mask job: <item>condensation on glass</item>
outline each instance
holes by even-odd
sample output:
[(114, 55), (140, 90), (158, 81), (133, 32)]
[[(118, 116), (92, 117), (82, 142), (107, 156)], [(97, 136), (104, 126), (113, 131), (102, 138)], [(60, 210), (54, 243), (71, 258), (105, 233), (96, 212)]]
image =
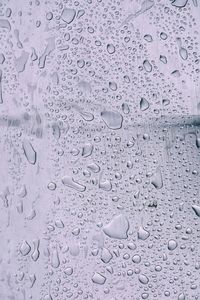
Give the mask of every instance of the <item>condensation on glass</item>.
[(200, 80), (199, 76), (200, 50), (200, 8), (197, 0), (76, 0), (0, 0), (0, 220), (0, 300), (64, 300), (68, 299), (121, 300), (196, 300), (200, 299), (200, 197), (199, 193), (200, 149)]

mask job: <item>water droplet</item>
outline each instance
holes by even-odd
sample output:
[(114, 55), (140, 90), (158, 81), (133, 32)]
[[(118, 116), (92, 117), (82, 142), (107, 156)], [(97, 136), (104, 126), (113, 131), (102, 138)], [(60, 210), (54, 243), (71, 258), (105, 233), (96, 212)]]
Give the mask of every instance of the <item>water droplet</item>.
[(179, 293), (178, 300), (185, 300), (185, 296), (182, 292), (180, 295)]
[(106, 248), (103, 248), (102, 251), (101, 256), (101, 260), (105, 263), (109, 263), (113, 256), (110, 251)]
[(36, 278), (35, 274), (31, 274), (29, 275), (30, 283), (30, 288), (32, 288), (36, 280)]
[(176, 249), (178, 245), (176, 241), (174, 240), (169, 240), (168, 243), (168, 248), (171, 252), (172, 251)]
[(122, 109), (124, 114), (129, 114), (130, 110), (130, 109), (127, 103), (123, 103), (122, 105)]
[(159, 58), (162, 63), (167, 64), (167, 60), (166, 56), (160, 55), (160, 57)]
[(195, 213), (199, 218), (200, 216), (200, 206), (194, 205), (193, 204), (192, 208)]
[(140, 263), (141, 261), (141, 256), (137, 254), (136, 254), (132, 257), (132, 261), (135, 263)]
[(0, 64), (3, 64), (5, 60), (5, 57), (3, 53), (0, 53)]
[(79, 10), (77, 14), (77, 18), (79, 19), (80, 18), (85, 14), (85, 10)]
[(109, 87), (112, 91), (116, 91), (117, 90), (117, 86), (116, 82), (109, 82)]
[(61, 16), (62, 20), (68, 24), (69, 24), (74, 20), (76, 13), (77, 12), (73, 9), (69, 8), (65, 8), (62, 12)]
[(188, 1), (189, 0), (174, 0), (172, 3), (173, 6), (181, 8), (185, 7)]
[(44, 300), (53, 300), (53, 299), (50, 294), (46, 294), (43, 299)]
[(146, 240), (150, 235), (150, 233), (146, 230), (142, 227), (144, 226), (140, 226), (138, 232), (138, 239), (142, 240)]
[(23, 143), (23, 148), (25, 156), (30, 164), (35, 164), (36, 162), (36, 153), (32, 145), (28, 140), (24, 140)]
[(179, 52), (180, 56), (183, 60), (187, 60), (188, 56), (188, 53), (186, 49), (182, 47), (179, 49)]
[(60, 262), (57, 249), (53, 249), (51, 257), (51, 266), (54, 268), (58, 268), (60, 264)]
[(80, 114), (85, 121), (92, 121), (94, 119), (94, 115), (90, 113), (86, 112), (84, 112), (80, 113)]
[(38, 66), (41, 69), (43, 69), (45, 66), (47, 56), (55, 49), (55, 37), (50, 37), (52, 38), (48, 38), (47, 41), (47, 45), (42, 55), (39, 57)]
[(70, 247), (70, 254), (73, 256), (78, 256), (80, 252), (80, 249), (79, 244), (71, 244)]
[(148, 284), (149, 280), (147, 276), (143, 274), (139, 274), (138, 279), (139, 277), (139, 281), (143, 284)]
[(121, 239), (125, 239), (128, 237), (127, 233), (128, 235), (129, 224), (128, 220), (124, 215), (120, 214), (121, 215), (116, 216), (112, 219), (110, 223), (103, 227), (103, 230), (105, 234), (111, 238)]
[(23, 256), (29, 255), (28, 254), (31, 250), (31, 248), (27, 241), (24, 240), (21, 245), (20, 247), (20, 251)]
[(151, 182), (156, 189), (161, 189), (163, 186), (163, 182), (161, 170), (159, 167), (156, 169), (156, 171), (152, 178)]
[(24, 51), (23, 51), (20, 57), (16, 58), (15, 61), (15, 65), (18, 73), (22, 72), (26, 69), (25, 68), (29, 55), (29, 53)]
[(69, 267), (67, 267), (64, 272), (65, 274), (69, 276), (73, 274), (73, 268)]
[(100, 170), (99, 164), (98, 166), (96, 163), (92, 163), (87, 166), (87, 167), (91, 172), (98, 173)]
[(178, 78), (181, 76), (180, 71), (178, 70), (174, 70), (171, 74), (173, 77)]
[(9, 32), (11, 30), (11, 26), (9, 21), (5, 19), (0, 19), (0, 28), (3, 28), (8, 30)]
[(60, 127), (59, 128), (58, 123), (57, 125), (56, 123), (52, 125), (53, 132), (53, 136), (58, 140), (60, 138), (61, 134)]
[(66, 186), (76, 190), (76, 191), (81, 192), (85, 191), (86, 189), (87, 188), (83, 185), (75, 181), (74, 180), (74, 179), (68, 176), (64, 176), (62, 179), (62, 183)]
[(54, 182), (50, 182), (47, 187), (48, 189), (53, 191), (54, 190), (55, 190), (57, 186), (56, 185)]
[(39, 248), (40, 239), (39, 241), (38, 239), (33, 241), (34, 249), (34, 250), (31, 256), (33, 260), (33, 261), (37, 261), (40, 255)]
[(91, 155), (93, 151), (93, 147), (94, 148), (92, 144), (91, 143), (87, 143), (87, 145), (86, 143), (82, 149), (82, 155), (83, 157), (87, 157)]
[(162, 32), (160, 33), (160, 37), (162, 40), (166, 40), (168, 37), (166, 33)]
[(64, 225), (62, 221), (60, 220), (56, 220), (55, 223), (56, 227), (59, 228), (64, 228)]
[(115, 111), (103, 111), (102, 113), (101, 111), (101, 116), (103, 120), (107, 126), (109, 128), (115, 130), (120, 129), (122, 126), (123, 118), (121, 114), (119, 112)]
[(110, 180), (107, 179), (105, 180), (100, 179), (99, 184), (99, 188), (105, 191), (110, 191), (112, 189), (112, 185)]
[(1, 69), (0, 71), (0, 104), (4, 103), (3, 102), (2, 88), (2, 76), (3, 74)]
[(107, 51), (109, 54), (113, 54), (115, 51), (115, 46), (112, 44), (108, 44), (107, 47)]
[(146, 72), (151, 72), (152, 70), (152, 66), (148, 60), (144, 60), (143, 65), (144, 68)]
[(47, 20), (49, 21), (53, 19), (53, 13), (51, 12), (47, 12), (46, 17)]
[(144, 37), (144, 39), (148, 42), (152, 42), (153, 40), (152, 36), (150, 34), (146, 34)]
[(105, 283), (106, 279), (107, 278), (99, 273), (95, 272), (93, 276), (92, 277), (92, 281), (97, 284), (103, 285)]
[(147, 110), (149, 107), (149, 103), (145, 98), (141, 98), (140, 103), (140, 110), (143, 111)]

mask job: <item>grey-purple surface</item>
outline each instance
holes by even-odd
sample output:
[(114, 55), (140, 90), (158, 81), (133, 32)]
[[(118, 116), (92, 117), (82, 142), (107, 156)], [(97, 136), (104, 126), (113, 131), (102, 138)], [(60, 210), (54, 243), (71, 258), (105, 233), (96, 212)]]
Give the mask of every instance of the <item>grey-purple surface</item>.
[(199, 178), (200, 164), (200, 36), (200, 13), (199, 0), (76, 0), (0, 0), (0, 226), (0, 300), (93, 300), (200, 300), (200, 182)]

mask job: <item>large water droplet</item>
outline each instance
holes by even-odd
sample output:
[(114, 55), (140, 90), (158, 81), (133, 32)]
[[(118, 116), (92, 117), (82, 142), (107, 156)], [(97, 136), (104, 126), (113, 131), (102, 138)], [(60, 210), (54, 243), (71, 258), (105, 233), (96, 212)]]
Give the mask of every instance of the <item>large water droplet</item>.
[(95, 272), (93, 276), (92, 277), (92, 281), (97, 284), (103, 285), (105, 283), (106, 279), (107, 278), (99, 273)]
[(184, 294), (182, 292), (180, 295), (179, 293), (178, 300), (185, 300), (186, 299)]
[(155, 174), (153, 176), (151, 182), (156, 189), (161, 189), (163, 186), (163, 181), (162, 176), (161, 169), (158, 167)]
[(140, 226), (138, 232), (138, 239), (142, 240), (146, 240), (150, 235), (150, 233), (146, 230), (142, 227), (144, 226)]
[(23, 143), (23, 148), (25, 156), (30, 164), (35, 164), (36, 162), (36, 153), (32, 145), (28, 140), (24, 140)]
[(113, 256), (110, 251), (106, 248), (103, 248), (102, 251), (101, 256), (101, 260), (105, 263), (109, 263)]
[(83, 157), (87, 157), (91, 155), (93, 151), (93, 147), (94, 148), (92, 144), (90, 143), (86, 143), (88, 144), (85, 144), (82, 150), (82, 155)]
[(76, 191), (81, 192), (82, 192), (86, 190), (86, 187), (83, 185), (75, 181), (74, 180), (74, 179), (68, 176), (64, 176), (62, 179), (62, 182), (64, 185), (76, 190)]
[(31, 250), (31, 248), (27, 241), (24, 240), (21, 245), (20, 247), (20, 251), (23, 256), (26, 256)]
[(0, 19), (0, 28), (3, 28), (8, 30), (9, 32), (11, 30), (11, 26), (9, 21), (5, 19)]
[(139, 274), (138, 278), (141, 283), (143, 284), (147, 284), (149, 281), (148, 277), (147, 276), (143, 274)]
[(107, 126), (109, 128), (114, 130), (119, 129), (122, 127), (123, 118), (121, 114), (119, 112), (115, 111), (103, 111), (102, 113), (101, 111), (101, 116), (103, 120)]
[(51, 257), (51, 266), (54, 268), (58, 268), (60, 264), (60, 262), (57, 249), (53, 249)]
[(61, 16), (62, 20), (68, 24), (69, 24), (74, 20), (76, 13), (77, 12), (73, 9), (69, 8), (65, 8), (62, 12)]
[(98, 173), (100, 170), (99, 164), (98, 166), (96, 163), (92, 163), (87, 166), (87, 167), (91, 172)]
[(140, 103), (140, 110), (143, 111), (147, 110), (149, 107), (149, 103), (145, 98), (141, 98)]
[(121, 214), (117, 216), (116, 216), (112, 219), (110, 223), (103, 227), (103, 232), (111, 238), (121, 239), (125, 239), (128, 237), (127, 232), (128, 234), (129, 224), (128, 220), (125, 216)]
[(148, 60), (144, 60), (143, 65), (144, 68), (146, 72), (151, 72), (152, 70), (152, 66)]
[(113, 54), (115, 51), (115, 46), (112, 44), (108, 44), (107, 47), (107, 51), (109, 54)]
[(192, 208), (195, 213), (199, 218), (200, 216), (200, 206), (194, 205), (193, 204)]
[(44, 300), (53, 300), (52, 296), (50, 294), (46, 294), (43, 299)]
[(16, 68), (18, 73), (23, 72), (25, 69), (26, 64), (29, 56), (29, 53), (24, 51), (23, 51), (20, 57), (18, 57), (15, 61)]
[(182, 47), (181, 47), (179, 51), (179, 53), (181, 57), (183, 60), (187, 60), (188, 56), (188, 53), (186, 49)]
[(129, 105), (127, 103), (123, 103), (122, 105), (122, 109), (124, 114), (129, 114), (130, 110)]
[(189, 0), (174, 0), (172, 3), (172, 5), (180, 8), (185, 7), (188, 1)]
[(171, 239), (171, 240), (168, 241), (168, 249), (172, 251), (176, 249), (178, 245), (176, 241)]

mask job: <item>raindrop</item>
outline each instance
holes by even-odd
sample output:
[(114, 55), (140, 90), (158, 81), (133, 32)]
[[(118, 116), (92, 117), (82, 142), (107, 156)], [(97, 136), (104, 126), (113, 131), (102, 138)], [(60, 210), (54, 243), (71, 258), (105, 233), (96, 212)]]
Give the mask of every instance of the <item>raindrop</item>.
[(119, 112), (115, 111), (103, 111), (102, 113), (101, 111), (101, 116), (103, 120), (107, 126), (109, 128), (115, 130), (120, 129), (122, 126), (123, 118), (121, 114)]
[(139, 278), (138, 276), (140, 282), (143, 284), (148, 284), (149, 280), (147, 276), (143, 274), (139, 274)]
[(144, 39), (148, 42), (152, 42), (153, 40), (152, 36), (150, 34), (146, 34), (144, 37)]
[(194, 205), (193, 204), (192, 208), (195, 213), (199, 218), (200, 216), (200, 206)]
[(173, 2), (172, 0), (172, 5), (176, 7), (182, 8), (185, 7), (188, 1), (189, 0), (174, 0)]
[(115, 46), (112, 44), (108, 44), (107, 47), (107, 51), (109, 54), (113, 54), (115, 51)]
[(161, 189), (163, 186), (163, 181), (162, 176), (161, 169), (158, 167), (155, 173), (152, 178), (151, 182), (156, 189)]
[(7, 29), (9, 32), (11, 30), (11, 26), (9, 21), (4, 19), (0, 19), (0, 28)]
[(146, 99), (142, 97), (140, 101), (140, 110), (143, 111), (147, 110), (149, 107), (149, 103)]
[(69, 24), (74, 20), (76, 13), (77, 12), (73, 9), (69, 8), (65, 8), (62, 12), (61, 16), (62, 20), (68, 24)]
[(36, 162), (36, 153), (32, 145), (28, 140), (24, 140), (23, 143), (23, 148), (25, 156), (30, 164), (35, 164)]
[(60, 264), (60, 262), (57, 249), (53, 249), (51, 257), (51, 266), (54, 268), (58, 268)]
[(152, 66), (148, 60), (144, 60), (143, 65), (144, 68), (146, 72), (151, 72), (152, 70)]
[(83, 185), (75, 181), (74, 180), (74, 179), (68, 176), (64, 176), (62, 179), (62, 183), (66, 186), (71, 188), (79, 192), (82, 192), (86, 190), (86, 187)]
[(105, 234), (111, 238), (122, 239), (126, 239), (128, 236), (129, 223), (126, 217), (120, 214), (121, 215), (116, 216), (112, 219), (110, 223), (103, 227), (103, 230)]
[(24, 256), (28, 255), (31, 250), (31, 248), (27, 241), (24, 240), (21, 245), (20, 247), (20, 251), (23, 256)]
[(102, 285), (105, 283), (106, 279), (106, 277), (101, 274), (97, 272), (95, 272), (92, 277), (92, 281), (97, 284)]
[(174, 240), (169, 240), (168, 243), (168, 248), (171, 252), (172, 251), (176, 249), (178, 245), (176, 241)]

